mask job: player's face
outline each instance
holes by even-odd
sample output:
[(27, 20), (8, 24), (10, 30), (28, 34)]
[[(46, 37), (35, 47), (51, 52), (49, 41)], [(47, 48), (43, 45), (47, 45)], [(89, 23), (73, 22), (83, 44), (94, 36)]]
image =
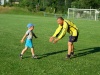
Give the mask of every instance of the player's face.
[(63, 20), (59, 19), (57, 19), (57, 23), (61, 25), (63, 25)]
[(35, 28), (33, 26), (29, 29), (33, 30)]

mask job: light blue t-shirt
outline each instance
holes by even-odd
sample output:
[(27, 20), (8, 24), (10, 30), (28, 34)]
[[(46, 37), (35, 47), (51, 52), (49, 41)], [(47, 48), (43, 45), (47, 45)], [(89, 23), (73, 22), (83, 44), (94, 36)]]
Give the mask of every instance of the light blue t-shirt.
[(32, 39), (33, 37), (33, 31), (32, 30), (28, 30), (26, 31), (27, 39)]

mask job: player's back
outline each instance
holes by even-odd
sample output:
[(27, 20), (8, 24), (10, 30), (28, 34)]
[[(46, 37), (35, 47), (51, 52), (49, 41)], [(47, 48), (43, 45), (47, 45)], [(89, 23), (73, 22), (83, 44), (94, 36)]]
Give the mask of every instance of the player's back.
[(75, 30), (79, 30), (78, 29), (74, 23), (68, 20), (65, 20), (66, 24), (67, 23), (69, 30), (73, 30), (71, 31)]

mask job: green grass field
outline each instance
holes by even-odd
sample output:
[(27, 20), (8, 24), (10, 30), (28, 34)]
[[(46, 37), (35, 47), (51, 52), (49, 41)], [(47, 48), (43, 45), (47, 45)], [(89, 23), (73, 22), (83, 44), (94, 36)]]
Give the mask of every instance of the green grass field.
[[(77, 57), (70, 59), (72, 60), (66, 60), (64, 59), (67, 53), (67, 43), (69, 34), (66, 34), (66, 36), (56, 44), (49, 43), (49, 37), (52, 36), (52, 35), (57, 27), (56, 18), (50, 17), (40, 17), (36, 16), (18, 15), (0, 14), (0, 75), (100, 75), (100, 21), (81, 20), (72, 20), (77, 26), (80, 30), (80, 34), (79, 39), (77, 43), (75, 43), (75, 56)], [(31, 22), (35, 24), (35, 29), (34, 31), (38, 37), (38, 39), (33, 39), (35, 48), (35, 54), (39, 56), (41, 58), (39, 59), (32, 59), (30, 50), (27, 51), (24, 55), (24, 59), (22, 60), (19, 59), (19, 55), (21, 51), (24, 47), (24, 44), (21, 44), (20, 41), (27, 29), (26, 25)]]

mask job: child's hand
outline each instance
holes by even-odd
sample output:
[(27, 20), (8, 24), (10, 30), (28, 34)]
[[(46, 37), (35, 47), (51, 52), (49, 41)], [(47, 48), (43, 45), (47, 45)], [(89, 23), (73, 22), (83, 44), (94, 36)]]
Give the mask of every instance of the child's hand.
[(22, 43), (25, 41), (23, 40), (19, 41)]

